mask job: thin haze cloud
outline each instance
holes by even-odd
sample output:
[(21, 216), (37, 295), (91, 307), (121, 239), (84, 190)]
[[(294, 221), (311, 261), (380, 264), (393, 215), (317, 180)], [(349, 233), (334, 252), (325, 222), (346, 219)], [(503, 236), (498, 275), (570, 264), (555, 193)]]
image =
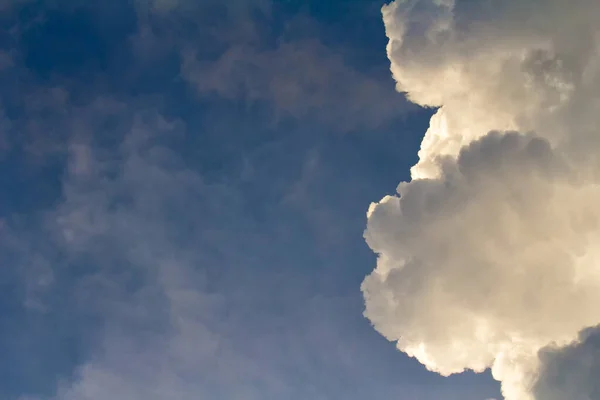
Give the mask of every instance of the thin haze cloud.
[[(343, 157), (349, 146), (341, 132), (364, 143), (407, 113), (405, 99), (394, 91), (387, 73), (377, 77), (349, 61), (346, 52), (309, 30), (296, 37), (302, 27), (277, 27), (271, 2), (89, 2), (37, 1), (1, 2), (0, 38), (7, 47), (0, 71), (0, 110), (1, 166), (0, 219), (0, 398), (30, 400), (107, 400), (220, 398), (241, 399), (323, 399), (377, 396), (390, 399), (400, 392), (434, 398), (445, 390), (445, 385), (422, 388), (411, 373), (427, 380), (417, 364), (402, 365), (404, 358), (385, 358), (388, 348), (360, 317), (361, 299), (356, 287), (364, 273), (355, 258), (371, 256), (361, 245), (362, 214), (358, 213), (372, 182), (354, 175), (366, 161), (357, 149), (351, 166)], [(474, 400), (490, 392), (486, 382), (466, 392)], [(258, 72), (255, 81), (230, 66), (238, 63)], [(401, 378), (387, 366), (397, 361), (411, 377)], [(218, 73), (207, 90), (200, 72)], [(459, 388), (449, 398), (466, 398)], [(349, 387), (348, 380), (365, 383)]]
[[(105, 3), (72, 6), (84, 20), (65, 19), (60, 1), (49, 4), (50, 12), (36, 9), (37, 1), (0, 2), (1, 11), (22, 7), (19, 18), (31, 19), (6, 26), (8, 50), (0, 53), (0, 76), (3, 86), (0, 119), (0, 150), (6, 158), (25, 156), (38, 178), (19, 199), (2, 192), (16, 211), (1, 217), (2, 282), (18, 282), (5, 290), (7, 309), (22, 310), (22, 315), (6, 315), (8, 336), (15, 368), (36, 370), (39, 359), (67, 358), (61, 350), (77, 348), (70, 365), (38, 375), (51, 382), (22, 399), (68, 400), (226, 398), (240, 399), (289, 398), (331, 399), (340, 397), (482, 399), (490, 395), (490, 388), (410, 384), (413, 375), (386, 368), (354, 346), (355, 331), (331, 325), (350, 309), (337, 305), (330, 282), (353, 272), (340, 268), (335, 278), (315, 267), (307, 252), (329, 252), (328, 262), (335, 263), (343, 247), (355, 247), (355, 242), (328, 248), (348, 229), (340, 210), (367, 185), (348, 173), (346, 186), (320, 189), (331, 193), (327, 200), (311, 202), (311, 184), (324, 182), (326, 158), (309, 151), (296, 183), (277, 166), (265, 162), (260, 189), (249, 187), (263, 153), (244, 154), (242, 132), (275, 137), (302, 123), (319, 133), (369, 133), (403, 116), (409, 109), (391, 84), (350, 63), (344, 52), (317, 35), (296, 37), (298, 20), (270, 32), (276, 9), (271, 2), (136, 1), (122, 16)], [(436, 109), (409, 182), (398, 186), (401, 197), (389, 196), (370, 208), (366, 241), (379, 255), (377, 268), (363, 283), (367, 316), (378, 331), (428, 368), (443, 375), (491, 369), (509, 400), (596, 399), (598, 299), (598, 220), (597, 95), (600, 88), (598, 6), (596, 1), (496, 1), (406, 0), (384, 6), (384, 22), (390, 42), (387, 48), (398, 90), (419, 106)], [(308, 208), (316, 246), (305, 246), (300, 224), (267, 199), (275, 193), (285, 206)], [(220, 169), (240, 167), (227, 164), (226, 151), (251, 160), (243, 166), (244, 182), (214, 179)], [(232, 110), (258, 110), (262, 122), (255, 132), (233, 117)], [(81, 35), (44, 31), (49, 26), (61, 28), (70, 22)], [(223, 104), (229, 113), (212, 113), (212, 103)], [(282, 149), (293, 157), (298, 146), (288, 142)], [(39, 341), (33, 334), (40, 327), (49, 329)], [(189, 147), (186, 138), (206, 139)], [(191, 123), (198, 113), (203, 124)], [(51, 60), (55, 52), (66, 59)]]

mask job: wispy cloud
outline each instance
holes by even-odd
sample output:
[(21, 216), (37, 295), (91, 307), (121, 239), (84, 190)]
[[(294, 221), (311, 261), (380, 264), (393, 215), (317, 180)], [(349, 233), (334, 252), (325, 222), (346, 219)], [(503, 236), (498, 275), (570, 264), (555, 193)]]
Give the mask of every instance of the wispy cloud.
[[(234, 399), (324, 399), (378, 396), (389, 399), (408, 391), (418, 398), (414, 375), (429, 380), (421, 368), (406, 366), (406, 377), (390, 367), (398, 358), (385, 358), (387, 348), (360, 317), (362, 305), (357, 288), (364, 271), (353, 269), (357, 257), (370, 256), (360, 243), (363, 201), (371, 184), (356, 165), (375, 165), (357, 150), (345, 159), (342, 138), (377, 136), (386, 125), (402, 118), (406, 110), (402, 96), (394, 92), (387, 76), (373, 75), (338, 47), (304, 26), (319, 24), (306, 16), (289, 18), (278, 4), (269, 2), (195, 2), (181, 1), (91, 2), (11, 3), (3, 21), (10, 25), (10, 60), (0, 72), (3, 118), (0, 127), (7, 142), (0, 161), (12, 174), (3, 175), (0, 211), (0, 276), (3, 282), (0, 345), (3, 355), (0, 371), (10, 384), (0, 385), (2, 398), (64, 400), (229, 398)], [(477, 399), (482, 391), (455, 389), (462, 399)], [(444, 389), (430, 384), (424, 398), (434, 398)]]
[[(141, 27), (139, 44), (147, 48), (147, 41), (153, 42), (161, 39), (172, 46), (173, 25), (164, 34), (160, 28), (178, 18), (178, 23), (184, 23), (184, 29), (189, 31), (187, 40), (178, 42), (182, 59), (181, 76), (196, 88), (201, 97), (218, 96), (251, 107), (263, 106), (272, 111), (273, 122), (289, 119), (314, 119), (332, 129), (344, 131), (375, 128), (403, 115), (410, 107), (401, 96), (394, 92), (386, 78), (374, 77), (352, 65), (344, 56), (345, 49), (326, 46), (316, 34), (306, 34), (305, 24), (314, 25), (310, 19), (297, 17), (282, 22), (280, 7), (265, 1), (226, 5), (208, 3), (204, 5), (179, 4), (175, 10), (151, 19)], [(189, 16), (180, 18), (185, 12), (201, 18), (198, 22)]]

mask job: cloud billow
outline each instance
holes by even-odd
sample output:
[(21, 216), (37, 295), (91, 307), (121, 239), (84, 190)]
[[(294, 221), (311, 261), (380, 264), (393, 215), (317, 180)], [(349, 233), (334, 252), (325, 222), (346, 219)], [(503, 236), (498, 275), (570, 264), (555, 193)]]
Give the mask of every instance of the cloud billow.
[[(513, 1), (474, 4), (464, 1), (397, 1), (382, 8), (389, 40), (388, 53), (398, 90), (420, 106), (438, 108), (422, 143), (418, 162), (411, 170), (413, 180), (399, 184), (397, 196), (388, 196), (370, 206), (365, 239), (378, 256), (377, 267), (362, 283), (367, 316), (379, 332), (431, 370), (446, 375), (472, 370), (480, 373), (490, 367), (507, 400), (582, 398), (599, 399), (593, 376), (583, 366), (594, 369), (594, 352), (577, 361), (582, 347), (593, 346), (583, 337), (580, 345), (569, 345), (581, 331), (600, 323), (597, 305), (600, 301), (600, 254), (597, 245), (600, 235), (599, 191), (597, 146), (598, 118), (596, 98), (600, 92), (600, 26), (592, 16), (600, 11), (596, 1), (559, 2)], [(558, 371), (571, 362), (574, 369), (563, 379)]]

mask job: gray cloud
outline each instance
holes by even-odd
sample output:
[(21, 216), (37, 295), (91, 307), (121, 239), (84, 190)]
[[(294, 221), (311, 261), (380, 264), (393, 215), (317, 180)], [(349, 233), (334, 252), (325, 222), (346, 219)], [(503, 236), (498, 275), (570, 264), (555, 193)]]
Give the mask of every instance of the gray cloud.
[(276, 113), (275, 118), (280, 119), (288, 117), (307, 118), (315, 117), (321, 122), (342, 130), (374, 128), (402, 114), (402, 101), (391, 92), (388, 85), (364, 75), (345, 63), (343, 57), (314, 39), (288, 42), (280, 42), (275, 49), (258, 50), (249, 46), (233, 45), (215, 63), (198, 61), (193, 50), (184, 53), (183, 74), (203, 94), (215, 93), (230, 99), (245, 99), (250, 102), (274, 102)]
[[(228, 253), (234, 251), (224, 238), (217, 240), (214, 227), (231, 222), (228, 210), (231, 193), (216, 185), (207, 185), (200, 176), (185, 167), (181, 159), (159, 142), (172, 139), (182, 127), (151, 112), (139, 114), (130, 122), (129, 132), (118, 153), (80, 143), (71, 146), (70, 166), (64, 180), (63, 199), (56, 208), (44, 214), (43, 231), (33, 231), (42, 245), (35, 249), (15, 248), (19, 253), (35, 262), (20, 261), (14, 268), (27, 269), (26, 282), (38, 288), (24, 294), (26, 304), (52, 304), (51, 297), (68, 287), (68, 296), (73, 302), (67, 311), (75, 318), (87, 316), (97, 320), (90, 350), (91, 358), (76, 369), (73, 377), (60, 384), (57, 394), (47, 398), (89, 400), (112, 398), (129, 399), (156, 399), (227, 395), (236, 398), (260, 398), (259, 393), (276, 393), (285, 389), (276, 372), (269, 370), (265, 361), (254, 360), (237, 350), (234, 341), (239, 339), (228, 316), (229, 301), (241, 287), (224, 288), (210, 276), (218, 269), (225, 268), (230, 261), (227, 255), (219, 261), (219, 245)], [(40, 267), (49, 271), (55, 278), (41, 283)], [(18, 231), (10, 235), (26, 246), (29, 242)], [(30, 313), (49, 312), (34, 307)]]
[[(309, 18), (294, 17), (285, 22), (281, 32), (277, 28), (272, 3), (266, 1), (245, 3), (192, 5), (186, 2), (178, 4), (172, 11), (147, 19), (135, 41), (140, 51), (147, 55), (157, 51), (152, 44), (162, 42), (167, 50), (177, 47), (182, 57), (181, 74), (197, 91), (201, 97), (216, 96), (245, 103), (249, 107), (259, 105), (266, 106), (273, 114), (273, 123), (288, 119), (311, 118), (336, 130), (369, 129), (378, 127), (404, 114), (410, 107), (403, 98), (393, 91), (387, 79), (378, 79), (352, 65), (344, 56), (345, 49), (326, 46), (316, 35), (319, 31), (317, 23)], [(187, 31), (187, 38), (174, 38), (179, 30), (172, 31), (176, 25)], [(312, 35), (298, 32), (314, 31)], [(194, 21), (191, 16), (197, 16), (199, 21)], [(170, 26), (164, 34), (165, 25)]]
[[(135, 2), (139, 31), (118, 38), (120, 57), (105, 60), (109, 71), (89, 71), (86, 63), (68, 65), (87, 78), (82, 81), (50, 64), (48, 76), (36, 77), (35, 65), (26, 64), (18, 48), (12, 57), (3, 93), (6, 115), (7, 148), (28, 155), (33, 193), (17, 197), (2, 216), (1, 263), (16, 292), (9, 294), (24, 321), (10, 332), (12, 368), (26, 371), (21, 375), (32, 378), (26, 389), (44, 399), (63, 400), (147, 399), (213, 397), (241, 399), (290, 398), (328, 399), (346, 395), (371, 396), (370, 385), (351, 387), (346, 382), (360, 377), (378, 361), (358, 344), (361, 339), (348, 322), (339, 329), (330, 323), (347, 316), (346, 298), (314, 294), (324, 289), (327, 276), (305, 277), (307, 267), (320, 272), (327, 267), (312, 265), (314, 246), (301, 246), (302, 237), (286, 219), (285, 207), (292, 207), (310, 221), (324, 253), (345, 227), (330, 227), (345, 218), (328, 210), (329, 203), (311, 198), (323, 165), (318, 157), (309, 159), (297, 182), (287, 182), (270, 164), (261, 175), (266, 192), (249, 203), (242, 184), (205, 175), (190, 154), (185, 138), (225, 134), (228, 141), (232, 130), (193, 132), (171, 110), (182, 106), (178, 99), (167, 107), (153, 74), (169, 83), (191, 85), (201, 102), (213, 100), (267, 108), (274, 115), (257, 123), (261, 132), (291, 121), (320, 125), (318, 132), (376, 128), (406, 112), (404, 99), (386, 82), (351, 64), (343, 52), (312, 35), (296, 37), (292, 27), (269, 33), (271, 3), (228, 2), (223, 12), (222, 2)], [(72, 2), (68, 10), (85, 8), (91, 34), (107, 33), (106, 22), (114, 23), (110, 5)], [(50, 14), (41, 13), (14, 31), (16, 39), (35, 26), (41, 39)], [(407, 389), (387, 375), (388, 387), (381, 389), (381, 396), (393, 397)], [(431, 386), (424, 398), (436, 398), (442, 389)], [(266, 190), (277, 185), (276, 195), (285, 194), (283, 202)], [(201, 150), (218, 154), (211, 141)], [(125, 91), (130, 85), (140, 92), (135, 98)], [(467, 398), (478, 398), (480, 392), (463, 391)], [(63, 2), (52, 2), (55, 14)], [(53, 190), (34, 192), (47, 184)], [(347, 185), (358, 191), (351, 178)]]
[(600, 375), (600, 336), (597, 328), (589, 328), (580, 333), (578, 340), (567, 346), (549, 346), (541, 350), (539, 356), (541, 365), (533, 388), (536, 398), (548, 400), (560, 400), (564, 399), (587, 400), (600, 398), (600, 383), (598, 379)]
[[(323, 293), (330, 265), (310, 265), (320, 254), (300, 254), (311, 246), (288, 220), (301, 218), (312, 190), (306, 188), (316, 171), (308, 168), (297, 181), (283, 182), (259, 162), (259, 176), (250, 176), (251, 184), (284, 186), (253, 201), (243, 187), (248, 184), (234, 174), (203, 176), (193, 158), (180, 151), (195, 133), (180, 120), (168, 118), (135, 102), (100, 97), (88, 105), (75, 105), (69, 95), (54, 109), (43, 102), (43, 114), (31, 114), (39, 135), (41, 126), (61, 130), (61, 148), (48, 159), (67, 157), (59, 192), (34, 211), (4, 215), (0, 257), (7, 280), (19, 289), (10, 299), (30, 323), (24, 323), (26, 335), (20, 330), (6, 332), (12, 341), (19, 334), (24, 342), (14, 364), (20, 369), (29, 364), (44, 364), (22, 375), (32, 378), (27, 399), (64, 400), (145, 399), (219, 397), (239, 399), (302, 398), (329, 399), (353, 390), (340, 385), (344, 378), (361, 376), (368, 361), (356, 365), (355, 360), (369, 358), (358, 333), (348, 331), (347, 303), (359, 299)], [(56, 348), (56, 353), (27, 353), (25, 348)], [(300, 193), (292, 205), (276, 196)], [(307, 273), (306, 268), (321, 272), (317, 277)]]

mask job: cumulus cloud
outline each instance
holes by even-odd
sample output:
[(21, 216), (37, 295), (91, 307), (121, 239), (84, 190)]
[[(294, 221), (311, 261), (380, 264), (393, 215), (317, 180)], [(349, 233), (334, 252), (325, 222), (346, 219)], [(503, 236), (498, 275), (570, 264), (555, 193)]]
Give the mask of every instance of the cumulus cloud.
[[(537, 352), (554, 342), (557, 347), (568, 345), (581, 330), (600, 323), (596, 307), (600, 285), (600, 253), (596, 245), (600, 235), (600, 217), (596, 205), (600, 199), (597, 173), (598, 95), (600, 91), (600, 26), (594, 17), (600, 10), (597, 1), (552, 2), (495, 1), (475, 4), (467, 1), (396, 1), (382, 8), (389, 42), (387, 49), (398, 90), (420, 106), (438, 108), (424, 137), (417, 164), (411, 170), (412, 181), (399, 184), (397, 196), (388, 196), (370, 206), (365, 237), (370, 247), (378, 254), (377, 268), (363, 282), (367, 316), (377, 330), (431, 370), (447, 375), (470, 369), (480, 373), (490, 367), (495, 378), (501, 381), (506, 400), (561, 398), (560, 387), (549, 383), (545, 370), (548, 356)], [(582, 397), (590, 389), (582, 387), (578, 397), (574, 390), (568, 398), (594, 398)], [(543, 375), (536, 390), (532, 389), (539, 373)]]
[(394, 2), (382, 9), (389, 42), (387, 49), (398, 90), (406, 92), (409, 99), (423, 106), (439, 108), (423, 141), (419, 163), (412, 169), (415, 178), (436, 176), (435, 156), (440, 155), (456, 155), (462, 146), (492, 130), (535, 130), (540, 134), (557, 141), (573, 135), (572, 126), (575, 122), (580, 136), (594, 133), (594, 118), (598, 105), (594, 95), (599, 85), (598, 35), (596, 22), (591, 15), (596, 15), (600, 6), (594, 1), (577, 1), (567, 8), (564, 1), (494, 2), (479, 4), (449, 1), (408, 1)]

